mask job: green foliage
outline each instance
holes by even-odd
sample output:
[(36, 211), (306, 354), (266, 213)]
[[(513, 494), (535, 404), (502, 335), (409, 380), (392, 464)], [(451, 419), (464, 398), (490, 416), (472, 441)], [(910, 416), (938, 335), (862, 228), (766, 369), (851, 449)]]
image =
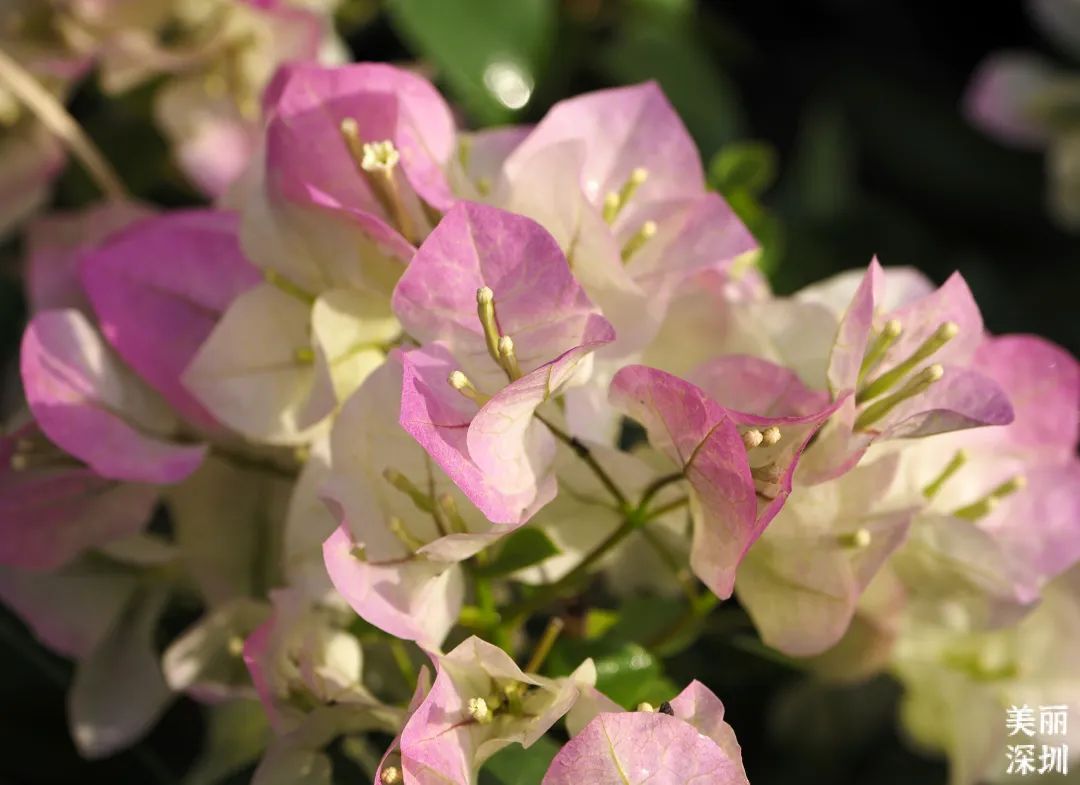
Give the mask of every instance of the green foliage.
[(770, 273), (775, 271), (785, 247), (783, 226), (779, 220), (762, 202), (762, 196), (776, 181), (778, 170), (777, 150), (767, 143), (758, 141), (741, 141), (724, 146), (710, 161), (707, 174), (709, 186), (722, 194), (735, 212), (762, 246), (762, 256), (758, 263), (762, 270)]
[(710, 186), (724, 194), (742, 191), (754, 197), (760, 197), (775, 182), (778, 172), (778, 157), (774, 148), (766, 142), (756, 141), (744, 141), (730, 144), (721, 149), (712, 159), (709, 165), (708, 178)]
[(546, 63), (554, 31), (556, 4), (549, 0), (388, 0), (386, 6), (392, 22), (401, 35), (436, 66), (451, 93), (483, 124), (506, 122), (525, 105)]
[(559, 549), (546, 534), (536, 528), (525, 527), (506, 537), (493, 559), (485, 564), (479, 565), (474, 569), (479, 577), (501, 577), (533, 565), (560, 553)]
[(490, 759), (485, 765), (480, 774), (480, 785), (535, 785), (541, 781), (551, 761), (559, 749), (559, 744), (546, 736), (539, 739), (527, 749), (515, 744), (506, 747)]

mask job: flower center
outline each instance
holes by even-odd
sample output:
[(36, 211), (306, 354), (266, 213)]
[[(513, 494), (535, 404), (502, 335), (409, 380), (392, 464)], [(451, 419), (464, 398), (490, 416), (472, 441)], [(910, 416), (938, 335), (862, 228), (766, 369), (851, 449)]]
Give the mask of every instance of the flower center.
[(369, 185), (372, 193), (386, 214), (390, 216), (401, 235), (414, 244), (420, 239), (416, 232), (415, 223), (406, 208), (396, 174), (401, 155), (391, 139), (365, 143), (360, 135), (358, 122), (353, 118), (347, 117), (340, 122), (339, 130), (357, 171)]
[[(883, 395), (911, 373), (918, 364), (931, 357), (958, 334), (959, 328), (955, 322), (944, 322), (906, 359), (887, 372), (881, 374), (872, 381), (860, 385), (856, 395), (856, 403), (861, 404)], [(865, 353), (860, 374), (867, 373), (881, 358), (889, 347), (900, 334), (902, 327), (898, 320), (890, 320)]]
[(637, 167), (630, 174), (619, 190), (610, 192), (605, 196), (603, 204), (603, 219), (610, 225), (615, 221), (621, 211), (629, 202), (635, 193), (647, 180), (649, 173), (645, 168)]

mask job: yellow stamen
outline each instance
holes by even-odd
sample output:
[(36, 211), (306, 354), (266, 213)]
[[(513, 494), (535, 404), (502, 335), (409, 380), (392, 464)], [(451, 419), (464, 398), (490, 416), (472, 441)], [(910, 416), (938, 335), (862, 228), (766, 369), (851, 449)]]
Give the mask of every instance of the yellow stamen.
[(500, 367), (502, 363), (499, 351), (499, 340), (501, 336), (497, 322), (493, 290), (486, 286), (477, 289), (477, 311), (479, 320), (482, 327), (486, 345), (490, 356)]
[(407, 240), (414, 242), (419, 239), (414, 230), (413, 222), (403, 202), (395, 172), (401, 156), (391, 140), (364, 142), (360, 136), (358, 123), (351, 117), (342, 120), (339, 127), (344, 142), (358, 172), (364, 177), (386, 214), (392, 217), (399, 231)]
[(263, 273), (264, 280), (282, 292), (302, 301), (309, 305), (313, 305), (317, 299), (315, 295), (305, 290), (273, 269), (266, 269)]
[(854, 425), (854, 431), (863, 431), (886, 415), (894, 408), (905, 401), (923, 392), (943, 377), (944, 371), (941, 365), (934, 364), (924, 369), (911, 379), (901, 390), (874, 403), (865, 408), (857, 418)]
[(300, 364), (307, 365), (313, 364), (316, 356), (314, 350), (310, 347), (300, 347), (295, 349), (293, 353), (295, 361)]
[(915, 351), (910, 357), (877, 378), (858, 391), (856, 398), (856, 403), (860, 404), (870, 400), (886, 392), (907, 375), (921, 362), (930, 357), (956, 336), (959, 331), (959, 326), (953, 322), (945, 322), (928, 338)]
[(993, 488), (985, 497), (973, 503), (960, 508), (952, 512), (953, 516), (970, 520), (977, 520), (991, 513), (1004, 498), (1027, 487), (1027, 478), (1023, 475), (1017, 475)]
[(391, 531), (405, 547), (411, 551), (415, 551), (422, 547), (425, 543), (413, 535), (406, 527), (403, 520), (396, 516), (391, 516), (389, 520), (389, 527)]
[(522, 374), (516, 355), (514, 347), (514, 342), (510, 336), (501, 336), (498, 342), (498, 351), (502, 366), (512, 381), (521, 378)]
[(866, 375), (877, 365), (888, 349), (902, 333), (902, 325), (899, 320), (893, 319), (886, 323), (864, 355), (858, 377), (860, 385)]
[(638, 189), (648, 178), (648, 171), (641, 166), (633, 170), (618, 192), (609, 192), (604, 199), (603, 212), (604, 220), (609, 224), (613, 223), (620, 212), (630, 200)]
[(244, 639), (238, 635), (234, 635), (229, 638), (227, 645), (227, 650), (229, 654), (235, 657), (239, 657), (243, 654), (244, 646)]
[(380, 777), (382, 785), (400, 785), (402, 778), (400, 771), (396, 766), (388, 766), (390, 767), (383, 768)]
[(646, 702), (642, 702), (637, 705), (636, 710), (640, 712), (654, 713), (658, 710), (650, 703)]
[(867, 528), (860, 528), (855, 531), (838, 535), (837, 539), (842, 548), (861, 549), (868, 547), (872, 541), (872, 534)]
[(438, 496), (436, 501), (439, 509), (450, 525), (450, 529), (457, 533), (468, 533), (468, 527), (460, 513), (453, 495), (449, 492), (444, 492)]
[(934, 480), (924, 487), (922, 491), (925, 498), (930, 499), (934, 497), (948, 480), (966, 463), (967, 457), (966, 452), (962, 449), (957, 451), (949, 462)]
[(448, 383), (460, 393), (480, 406), (484, 406), (490, 398), (479, 391), (462, 371), (456, 370), (449, 374), (448, 379)]
[(625, 243), (621, 251), (621, 259), (625, 263), (650, 240), (655, 236), (658, 230), (657, 224), (653, 221), (649, 220), (644, 222), (640, 229)]
[(386, 468), (383, 473), (384, 479), (397, 490), (409, 497), (415, 506), (422, 511), (429, 514), (433, 512), (433, 506), (430, 497), (422, 492), (416, 485), (400, 472), (392, 468)]
[(763, 435), (761, 431), (751, 428), (741, 433), (742, 440), (746, 449), (750, 450), (760, 445), (763, 441)]
[(388, 140), (363, 144), (362, 150), (361, 167), (365, 172), (377, 172), (392, 171), (400, 161), (400, 154), (392, 142)]
[(477, 697), (469, 699), (467, 706), (467, 710), (470, 716), (478, 723), (482, 725), (491, 723), (494, 718), (493, 714), (488, 705), (487, 701), (482, 697)]
[(772, 446), (776, 444), (781, 440), (782, 436), (780, 429), (773, 425), (762, 432), (762, 441), (765, 446)]

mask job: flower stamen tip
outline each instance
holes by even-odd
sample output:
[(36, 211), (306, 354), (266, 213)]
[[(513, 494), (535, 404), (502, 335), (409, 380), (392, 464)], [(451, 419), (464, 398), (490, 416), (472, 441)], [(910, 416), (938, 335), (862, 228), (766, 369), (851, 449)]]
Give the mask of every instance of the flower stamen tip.
[(469, 699), (467, 706), (468, 714), (478, 723), (482, 725), (491, 723), (494, 718), (493, 714), (486, 700), (482, 696)]
[(762, 443), (764, 438), (762, 432), (756, 429), (749, 429), (741, 433), (742, 440), (746, 449), (749, 450), (758, 446)]
[(384, 140), (378, 142), (364, 143), (362, 150), (361, 167), (364, 171), (373, 172), (391, 172), (400, 160), (400, 154), (391, 140)]

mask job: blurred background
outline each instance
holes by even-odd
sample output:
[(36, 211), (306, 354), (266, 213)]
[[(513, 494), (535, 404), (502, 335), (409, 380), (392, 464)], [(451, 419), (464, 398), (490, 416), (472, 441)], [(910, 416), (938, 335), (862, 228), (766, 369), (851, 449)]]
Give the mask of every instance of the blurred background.
[[(874, 253), (887, 265), (915, 265), (939, 282), (958, 269), (972, 286), (990, 331), (1036, 331), (1080, 354), (1080, 321), (1076, 304), (1080, 271), (1077, 237), (1050, 217), (1044, 154), (1004, 147), (972, 126), (960, 109), (965, 89), (980, 61), (1000, 50), (1028, 50), (1070, 66), (1021, 1), (955, 5), (907, 0), (750, 0), (723, 2), (676, 0), (345, 0), (338, 23), (355, 60), (418, 61), (476, 127), (536, 120), (557, 100), (593, 88), (658, 79), (699, 144), (714, 187), (723, 192), (766, 247), (765, 266), (779, 294), (833, 273), (866, 264)], [(895, 730), (897, 687), (885, 677), (863, 685), (833, 688), (807, 681), (798, 670), (758, 649), (738, 612), (721, 611), (701, 642), (666, 665), (666, 678), (679, 685), (698, 677), (723, 698), (743, 748), (746, 767), (754, 785), (778, 783), (946, 783), (944, 764), (909, 752)], [(83, 763), (67, 738), (63, 701), (71, 667), (40, 649), (18, 621), (0, 610), (0, 782), (22, 785), (95, 781), (147, 784), (182, 782), (203, 736), (198, 710), (180, 701), (144, 743), (108, 761)], [(104, 98), (89, 79), (68, 104), (138, 197), (166, 205), (196, 204), (198, 198), (175, 169), (150, 117), (153, 84), (117, 100)], [(18, 274), (19, 242), (12, 239), (0, 251), (0, 356), (11, 370), (24, 317)], [(95, 197), (93, 185), (71, 164), (55, 188), (54, 207), (78, 207)], [(658, 678), (647, 669), (626, 674), (631, 681)]]

